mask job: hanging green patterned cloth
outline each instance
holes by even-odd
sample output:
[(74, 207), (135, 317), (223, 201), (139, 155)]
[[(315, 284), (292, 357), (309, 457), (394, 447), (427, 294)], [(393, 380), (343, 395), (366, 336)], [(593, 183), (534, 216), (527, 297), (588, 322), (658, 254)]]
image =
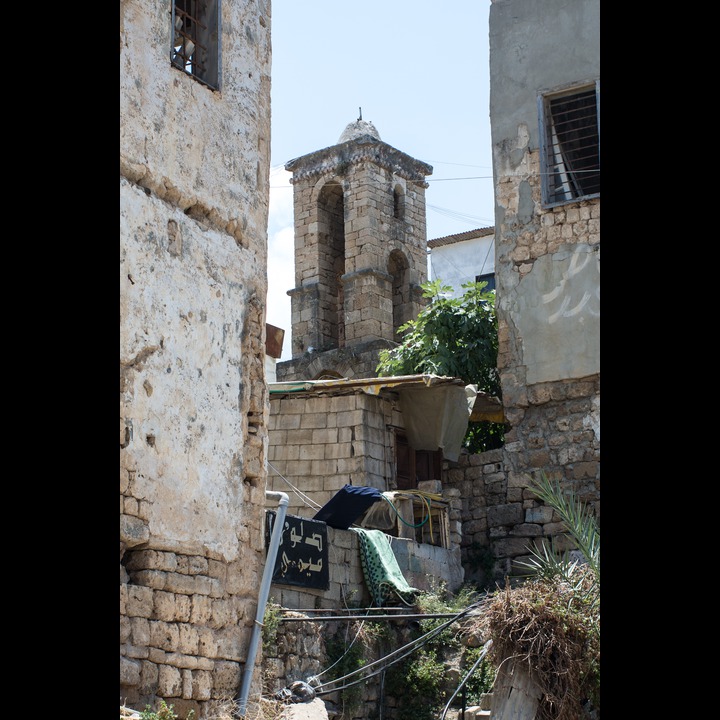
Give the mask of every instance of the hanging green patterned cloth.
[(386, 534), (380, 530), (369, 530), (352, 527), (351, 529), (359, 536), (361, 563), (366, 583), (374, 603), (380, 608), (398, 597), (405, 605), (414, 605), (415, 597), (421, 591), (409, 585), (405, 579), (395, 557)]

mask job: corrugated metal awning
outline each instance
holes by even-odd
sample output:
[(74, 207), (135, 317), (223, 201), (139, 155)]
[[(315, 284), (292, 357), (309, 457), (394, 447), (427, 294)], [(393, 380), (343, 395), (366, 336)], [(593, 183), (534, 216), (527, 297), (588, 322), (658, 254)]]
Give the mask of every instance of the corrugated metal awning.
[[(356, 389), (377, 396), (382, 389), (421, 386), (432, 387), (445, 384), (465, 386), (462, 379), (428, 374), (354, 379), (343, 378), (320, 380), (288, 381), (268, 383), (270, 395), (304, 392), (311, 393), (331, 393)], [(470, 417), (471, 421), (505, 422), (502, 402), (496, 397), (478, 390)]]
[(378, 395), (382, 389), (416, 386), (434, 387), (440, 385), (453, 385), (466, 386), (462, 379), (428, 374), (354, 379), (344, 378), (321, 380), (287, 381), (268, 383), (269, 394), (296, 393), (300, 392), (317, 393), (331, 393), (350, 390), (358, 390), (373, 395)]

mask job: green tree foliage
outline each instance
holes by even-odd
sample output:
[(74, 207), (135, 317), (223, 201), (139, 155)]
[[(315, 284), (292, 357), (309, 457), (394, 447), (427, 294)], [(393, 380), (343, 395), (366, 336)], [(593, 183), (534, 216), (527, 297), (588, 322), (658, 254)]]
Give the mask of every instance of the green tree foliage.
[[(388, 668), (385, 683), (387, 694), (401, 701), (392, 716), (399, 720), (437, 720), (452, 692), (457, 688), (458, 676), (464, 677), (478, 659), (481, 648), (464, 644), (464, 626), (447, 625), (447, 618), (430, 618), (419, 621), (419, 627), (411, 631), (414, 640), (421, 636), (427, 636), (425, 641), (403, 660)], [(436, 582), (430, 577), (431, 589), (417, 597), (417, 608), (421, 613), (429, 615), (467, 611), (468, 607), (480, 603), (480, 596), (473, 586), (463, 585), (454, 595), (448, 591), (444, 582)], [(470, 704), (479, 703), (481, 694), (491, 690), (495, 676), (495, 670), (489, 661), (483, 660), (466, 684), (467, 699)], [(428, 634), (439, 629), (444, 625), (448, 626), (433, 636)], [(456, 675), (447, 671), (451, 666), (456, 669)]]
[[(486, 282), (470, 282), (462, 284), (463, 294), (460, 298), (449, 297), (453, 289), (439, 280), (423, 283), (423, 297), (430, 298), (430, 303), (416, 318), (399, 327), (398, 331), (402, 336), (402, 343), (395, 348), (382, 350), (376, 371), (380, 377), (419, 374), (430, 374), (460, 378), (467, 384), (475, 384), (479, 390), (501, 398), (501, 390), (497, 366), (498, 340), (494, 290), (485, 291)], [(503, 446), (505, 428), (502, 424), (486, 422), (470, 422), (463, 444), (470, 452), (475, 453)]]

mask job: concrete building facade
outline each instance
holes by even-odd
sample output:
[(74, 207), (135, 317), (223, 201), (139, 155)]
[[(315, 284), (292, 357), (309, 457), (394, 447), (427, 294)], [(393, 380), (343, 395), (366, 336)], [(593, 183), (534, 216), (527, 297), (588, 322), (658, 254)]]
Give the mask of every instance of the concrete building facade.
[(194, 3), (177, 0), (155, 3), (120, 0), (120, 701), (139, 709), (165, 698), (183, 718), (193, 709), (200, 718), (207, 702), (237, 694), (248, 650), (265, 550), (263, 530), (265, 500), (268, 400), (265, 378), (265, 310), (270, 128), (270, 0)]
[(431, 281), (439, 280), (453, 288), (452, 297), (461, 297), (463, 293), (462, 284), (479, 280), (487, 282), (486, 290), (494, 289), (495, 285), (494, 271), (495, 265), (494, 227), (486, 227), (428, 240), (430, 276)]
[(502, 462), (507, 479), (504, 508), (498, 508), (489, 530), (498, 557), (510, 568), (513, 557), (523, 555), (527, 540), (558, 534), (562, 529), (556, 517), (541, 507), (528, 487), (528, 479), (540, 471), (557, 478), (600, 516), (600, 197), (599, 185), (600, 0), (579, 0), (570, 4), (560, 0), (493, 0), (490, 9), (490, 107), (495, 193), (495, 265), (499, 343), (498, 367), (501, 375), (503, 407), (511, 429), (506, 435)]

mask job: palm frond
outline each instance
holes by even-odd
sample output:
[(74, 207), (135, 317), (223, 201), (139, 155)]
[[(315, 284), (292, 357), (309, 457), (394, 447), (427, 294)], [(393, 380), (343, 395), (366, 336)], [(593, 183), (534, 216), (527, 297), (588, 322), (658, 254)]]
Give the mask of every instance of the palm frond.
[(595, 517), (591, 514), (586, 505), (577, 500), (573, 491), (563, 492), (557, 479), (551, 479), (542, 471), (533, 481), (532, 491), (541, 499), (556, 510), (578, 548), (595, 573), (598, 581), (600, 580), (600, 533)]

